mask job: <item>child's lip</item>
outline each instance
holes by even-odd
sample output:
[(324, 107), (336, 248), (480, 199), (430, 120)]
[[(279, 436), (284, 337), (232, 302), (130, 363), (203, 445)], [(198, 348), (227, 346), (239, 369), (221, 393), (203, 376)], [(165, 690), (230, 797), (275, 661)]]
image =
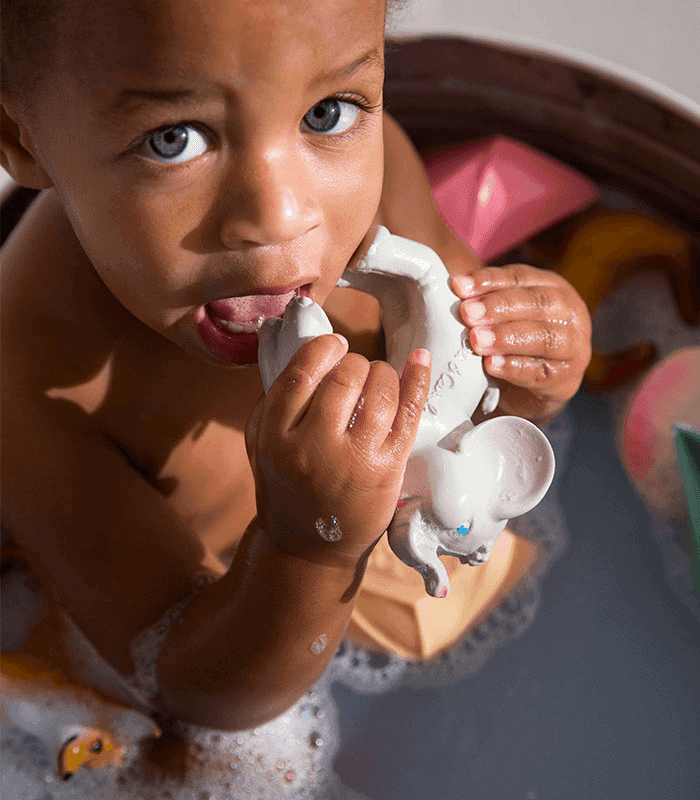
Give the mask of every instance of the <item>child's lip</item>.
[(265, 291), (254, 294), (225, 298), (209, 302), (197, 310), (195, 321), (200, 336), (208, 349), (228, 362), (240, 365), (251, 365), (257, 363), (257, 331), (266, 319), (283, 316), (287, 304), (294, 296), (308, 296), (310, 289), (310, 283), (282, 291), (277, 291), (287, 287), (265, 287)]
[(235, 334), (250, 333), (255, 333), (266, 319), (283, 316), (285, 308), (291, 299), (296, 296), (308, 296), (310, 284), (289, 288), (283, 287), (266, 287), (266, 291), (257, 292), (246, 295), (224, 298), (210, 302), (205, 305), (205, 310), (214, 323), (227, 332)]

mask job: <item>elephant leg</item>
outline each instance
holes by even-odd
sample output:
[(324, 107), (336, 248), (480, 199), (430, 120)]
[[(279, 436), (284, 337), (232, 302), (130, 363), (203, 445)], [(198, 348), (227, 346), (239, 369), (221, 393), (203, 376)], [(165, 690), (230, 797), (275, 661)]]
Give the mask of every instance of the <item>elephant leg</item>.
[(439, 542), (434, 532), (425, 522), (419, 508), (409, 517), (397, 518), (388, 529), (388, 541), (392, 550), (400, 560), (417, 571), (424, 580), (426, 592), (433, 597), (447, 597), (450, 584), (446, 568), (437, 556)]

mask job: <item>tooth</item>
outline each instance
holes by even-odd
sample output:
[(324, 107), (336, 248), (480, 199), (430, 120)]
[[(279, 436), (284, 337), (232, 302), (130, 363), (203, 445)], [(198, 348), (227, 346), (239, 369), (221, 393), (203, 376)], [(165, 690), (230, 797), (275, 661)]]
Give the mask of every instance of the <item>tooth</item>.
[(223, 327), (230, 331), (234, 333), (241, 333), (245, 331), (245, 327), (242, 325), (234, 323), (224, 320), (219, 320), (219, 324)]
[(260, 318), (259, 320), (251, 324), (243, 325), (225, 320), (218, 319), (218, 324), (233, 333), (252, 333), (257, 331), (262, 323), (261, 320), (264, 321), (264, 318)]

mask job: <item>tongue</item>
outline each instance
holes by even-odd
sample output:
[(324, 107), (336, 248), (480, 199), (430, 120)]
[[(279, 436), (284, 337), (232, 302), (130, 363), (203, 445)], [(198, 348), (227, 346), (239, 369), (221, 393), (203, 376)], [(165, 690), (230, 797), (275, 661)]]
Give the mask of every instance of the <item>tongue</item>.
[(268, 319), (274, 317), (282, 317), (285, 309), (290, 300), (295, 296), (295, 290), (284, 294), (268, 295), (254, 295), (229, 298), (213, 301), (208, 304), (214, 316), (222, 320), (242, 325), (253, 325), (261, 318)]

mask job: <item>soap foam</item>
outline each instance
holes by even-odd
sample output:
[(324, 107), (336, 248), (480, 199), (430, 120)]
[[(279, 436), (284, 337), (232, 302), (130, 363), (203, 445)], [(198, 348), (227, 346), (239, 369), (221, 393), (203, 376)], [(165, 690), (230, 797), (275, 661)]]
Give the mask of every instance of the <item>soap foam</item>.
[(54, 775), (51, 756), (40, 741), (11, 726), (3, 726), (1, 743), (3, 764), (0, 795), (15, 800), (157, 800), (269, 800), (367, 800), (341, 784), (332, 767), (338, 744), (336, 707), (331, 697), (328, 680), (322, 680), (290, 710), (276, 719), (255, 729), (241, 732), (228, 732), (175, 723), (166, 731), (170, 740), (180, 744), (185, 757), (178, 772), (165, 773), (157, 767), (148, 751), (157, 749), (159, 743), (147, 742), (129, 748), (121, 766), (94, 770), (82, 769), (66, 782)]

